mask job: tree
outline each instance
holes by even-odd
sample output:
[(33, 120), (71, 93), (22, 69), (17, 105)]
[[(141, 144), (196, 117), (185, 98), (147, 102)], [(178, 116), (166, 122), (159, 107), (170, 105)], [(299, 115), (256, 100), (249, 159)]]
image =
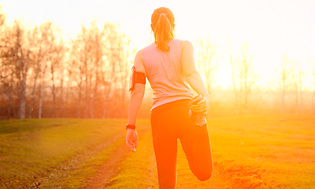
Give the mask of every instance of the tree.
[[(98, 95), (100, 80), (100, 67), (103, 62), (103, 47), (102, 47), (104, 31), (99, 29), (96, 24), (96, 20), (91, 23), (91, 28), (90, 32), (92, 33), (91, 40), (93, 48), (93, 50), (92, 54), (94, 58), (93, 61), (94, 67), (93, 65), (93, 70), (91, 74), (92, 75), (94, 76), (94, 87), (93, 91), (89, 91), (93, 94), (91, 95), (90, 112), (91, 118), (94, 118), (95, 114), (95, 107), (96, 103), (98, 100)], [(92, 87), (92, 79), (90, 79), (90, 83), (91, 83), (90, 87)]]
[[(14, 78), (14, 73), (13, 71), (14, 69), (12, 64), (8, 63), (7, 59), (2, 58), (1, 60), (0, 58), (1, 66), (0, 77), (1, 81), (0, 83), (3, 87), (6, 101), (7, 101), (7, 118), (9, 119), (11, 116), (11, 112), (12, 106), (11, 108), (12, 100), (12, 96), (14, 85), (14, 81), (13, 76)], [(1, 54), (3, 55), (2, 52)], [(4, 57), (6, 56), (5, 54)]]
[(241, 78), (240, 80), (241, 84), (240, 85), (244, 88), (243, 92), (244, 100), (244, 111), (245, 115), (247, 115), (249, 106), (249, 96), (253, 89), (253, 85), (257, 80), (257, 76), (254, 72), (252, 64), (252, 60), (253, 56), (248, 53), (248, 45), (246, 44), (244, 44), (241, 49), (241, 53), (239, 63), (241, 69), (240, 70), (239, 69)]
[(3, 12), (1, 6), (0, 7), (0, 85), (3, 85), (2, 89), (4, 89), (5, 98), (7, 102), (7, 118), (9, 119), (11, 116), (11, 110), (12, 94), (14, 82), (13, 77), (14, 74), (13, 69), (13, 65), (9, 62), (11, 61), (8, 60), (12, 58), (12, 54), (10, 50), (11, 39), (11, 35), (9, 34), (8, 29), (9, 27), (5, 25), (6, 14)]
[(12, 42), (10, 48), (14, 63), (15, 63), (15, 74), (18, 81), (19, 87), (19, 99), (20, 103), (19, 110), (19, 116), (20, 120), (25, 118), (26, 102), (26, 86), (30, 60), (30, 48), (26, 47), (28, 46), (32, 46), (32, 42), (29, 37), (30, 33), (26, 31), (26, 30), (21, 22), (17, 20), (15, 20), (12, 27), (12, 32), (11, 34), (12, 38)]
[(40, 71), (40, 66), (42, 62), (44, 57), (43, 50), (43, 42), (40, 31), (38, 27), (35, 27), (34, 30), (32, 37), (32, 39), (37, 46), (33, 48), (33, 55), (34, 67), (33, 65), (34, 71), (34, 76), (32, 88), (31, 99), (29, 110), (29, 116), (27, 117), (31, 118), (32, 116), (34, 100), (35, 96), (35, 92), (38, 78)]
[[(45, 22), (40, 25), (41, 36), (43, 41), (42, 43), (43, 47), (42, 50), (45, 55), (43, 58), (43, 63), (44, 63), (41, 75), (41, 84), (39, 102), (39, 114), (38, 118), (41, 119), (42, 115), (42, 109), (43, 97), (45, 86), (45, 82), (46, 72), (49, 62), (52, 66), (52, 54), (54, 51), (54, 45), (56, 37), (54, 33), (54, 27), (52, 22)], [(53, 94), (53, 104), (55, 104), (54, 84), (53, 74), (52, 72), (53, 90), (52, 88)], [(53, 118), (55, 115), (55, 110), (53, 110)], [(53, 73), (53, 69), (52, 67), (52, 71)]]
[[(302, 63), (300, 60), (296, 59), (291, 59), (292, 74), (291, 85), (293, 87), (295, 100), (294, 99), (295, 109), (295, 114), (298, 115), (299, 113), (304, 114), (305, 112), (305, 105), (304, 103), (306, 91), (305, 92), (306, 87), (305, 82), (306, 77), (305, 77), (308, 72), (302, 68), (305, 68), (304, 61)], [(313, 67), (311, 67), (310, 72), (311, 70), (311, 77), (313, 76), (314, 78), (314, 71)], [(312, 99), (311, 105), (312, 107), (313, 100), (313, 96)], [(312, 63), (308, 63), (312, 66)], [(311, 106), (311, 110), (312, 112), (312, 108)]]
[(290, 68), (290, 64), (289, 66), (290, 61), (286, 52), (283, 56), (283, 61), (281, 62), (280, 67), (279, 69), (275, 68), (280, 75), (281, 76), (277, 83), (278, 85), (277, 87), (280, 92), (281, 104), (281, 113), (284, 114), (286, 105), (285, 100), (289, 86), (289, 84), (290, 76), (292, 72), (292, 68)]
[(233, 87), (233, 91), (235, 99), (236, 112), (238, 116), (239, 115), (241, 111), (240, 103), (241, 101), (241, 88), (238, 82), (239, 77), (237, 74), (239, 69), (236, 58), (233, 56), (235, 56), (232, 50), (232, 48), (230, 40), (228, 40), (228, 46), (227, 46), (229, 57), (229, 61), (231, 68), (231, 75)]
[(77, 112), (79, 119), (81, 116), (81, 109), (82, 93), (83, 89), (85, 91), (84, 106), (84, 118), (87, 118), (90, 106), (90, 83), (92, 75), (90, 72), (92, 68), (92, 63), (93, 57), (92, 52), (91, 35), (90, 30), (85, 26), (81, 23), (81, 30), (79, 34), (77, 35), (76, 39), (72, 40), (72, 54), (79, 70), (79, 78), (78, 107)]
[(301, 64), (299, 60), (298, 63), (299, 66), (298, 71), (298, 81), (299, 91), (300, 101), (300, 105), (302, 113), (303, 115), (304, 113), (304, 105), (303, 90), (303, 81), (304, 73), (301, 67)]
[[(52, 22), (43, 22), (40, 26), (32, 25), (27, 26), (23, 25), (21, 21), (16, 20), (13, 24), (9, 25), (4, 24), (1, 28), (0, 39), (0, 100), (7, 102), (1, 107), (7, 107), (7, 117), (13, 117), (25, 118), (25, 114), (29, 119), (34, 115), (38, 105), (38, 117), (47, 116), (47, 112), (52, 112), (49, 116), (53, 117), (64, 116), (65, 108), (77, 106), (77, 111), (78, 117), (91, 118), (106, 116), (118, 118), (126, 116), (126, 110), (128, 99), (129, 69), (135, 53), (130, 47), (130, 38), (124, 33), (119, 31), (119, 26), (108, 22), (104, 23), (103, 27), (98, 27), (96, 21), (92, 21), (89, 26), (82, 25), (80, 33), (67, 44), (62, 40), (61, 33), (57, 26)], [(68, 46), (70, 50), (67, 52)]]
[[(56, 83), (56, 69), (60, 74), (61, 72), (61, 80), (63, 80), (63, 73), (62, 75), (63, 70), (59, 68), (61, 68), (61, 64), (62, 64), (65, 52), (64, 44), (62, 40), (59, 35), (59, 40), (53, 44), (53, 48), (51, 53), (48, 54), (50, 60), (51, 66), (50, 64), (51, 70), (52, 89), (53, 103), (53, 118), (57, 117), (56, 116)], [(62, 99), (62, 93), (60, 98)], [(59, 69), (61, 70), (58, 70)]]
[[(104, 63), (102, 69), (102, 82), (104, 86), (104, 93), (105, 103), (103, 111), (103, 118), (109, 118), (111, 113), (112, 113), (111, 117), (121, 117), (123, 114), (127, 100), (120, 100), (125, 99), (126, 95), (127, 85), (129, 78), (129, 70), (131, 61), (129, 57), (132, 57), (134, 51), (130, 51), (129, 47), (130, 41), (126, 35), (122, 33), (117, 31), (118, 26), (111, 23), (106, 22), (104, 25), (104, 42), (105, 48), (104, 57)], [(111, 112), (109, 111), (111, 106), (113, 111)], [(114, 94), (114, 96), (111, 95)]]
[(253, 67), (252, 60), (253, 62), (253, 55), (248, 52), (248, 46), (245, 42), (242, 46), (241, 45), (240, 52), (236, 58), (232, 57), (235, 55), (232, 52), (231, 44), (229, 42), (228, 48), (228, 52), (229, 52), (232, 77), (233, 89), (236, 103), (237, 114), (243, 113), (247, 115), (251, 104), (253, 104), (249, 97), (252, 92), (258, 89), (257, 84), (256, 86), (258, 79), (259, 81), (259, 77), (256, 73)]
[(130, 46), (131, 39), (128, 36), (124, 35), (122, 39), (123, 49), (122, 61), (121, 68), (121, 74), (122, 94), (121, 98), (122, 97), (121, 101), (122, 105), (122, 117), (126, 117), (128, 115), (127, 110), (127, 105), (129, 101), (129, 93), (130, 70), (131, 66), (133, 63), (134, 57), (136, 53), (136, 49), (131, 49)]
[(299, 60), (293, 60), (293, 59), (291, 60), (292, 66), (292, 79), (291, 84), (293, 87), (294, 92), (295, 96), (295, 115), (298, 115), (299, 111), (300, 110), (304, 115), (303, 98), (303, 84), (302, 80), (303, 80), (304, 73), (301, 68), (301, 64)]
[(46, 52), (47, 59), (49, 63), (50, 61), (50, 68), (51, 78), (52, 90), (53, 108), (52, 117), (55, 118), (56, 116), (56, 78), (55, 73), (56, 75), (56, 69), (58, 69), (61, 64), (64, 57), (65, 52), (64, 43), (61, 36), (60, 30), (51, 22), (46, 22), (44, 27), (45, 31), (45, 40), (47, 47)]

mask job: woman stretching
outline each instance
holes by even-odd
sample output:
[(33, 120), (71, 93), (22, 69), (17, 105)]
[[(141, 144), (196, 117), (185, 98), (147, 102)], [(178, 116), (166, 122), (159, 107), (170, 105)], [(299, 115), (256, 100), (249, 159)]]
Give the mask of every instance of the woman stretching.
[[(175, 188), (176, 180), (177, 139), (179, 139), (185, 153), (191, 170), (196, 177), (202, 181), (207, 180), (211, 177), (213, 168), (211, 148), (207, 125), (198, 126), (189, 117), (190, 110), (195, 113), (206, 114), (209, 106), (210, 98), (202, 79), (195, 66), (193, 45), (188, 41), (174, 39), (174, 15), (168, 8), (163, 7), (155, 9), (151, 17), (151, 27), (154, 34), (155, 42), (137, 52), (132, 70), (131, 94), (129, 105), (126, 141), (127, 145), (133, 152), (137, 146), (138, 138), (136, 130), (136, 117), (144, 95), (146, 78), (147, 78), (154, 92), (153, 103), (150, 116), (153, 143), (157, 166), (159, 186), (162, 189), (170, 189)], [(189, 84), (192, 89), (203, 97), (197, 104), (189, 106), (187, 105), (194, 96), (188, 85)]]

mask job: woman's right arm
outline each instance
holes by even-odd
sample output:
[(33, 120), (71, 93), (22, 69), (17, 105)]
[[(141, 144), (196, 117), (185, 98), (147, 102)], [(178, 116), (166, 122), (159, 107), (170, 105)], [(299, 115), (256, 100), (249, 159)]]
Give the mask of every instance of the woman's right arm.
[(210, 104), (210, 96), (206, 89), (205, 85), (202, 79), (202, 78), (196, 68), (194, 58), (194, 49), (192, 44), (188, 41), (181, 41), (181, 61), (183, 69), (184, 74), (189, 84), (197, 93), (203, 95), (204, 99), (194, 106), (192, 106), (192, 110), (196, 112), (201, 112), (205, 113), (208, 109)]
[[(134, 88), (131, 92), (130, 101), (129, 99), (128, 118), (128, 125), (135, 125), (136, 123), (136, 117), (142, 102), (145, 90), (145, 85), (141, 83), (135, 83)], [(135, 129), (127, 129), (126, 139), (126, 143), (127, 145), (130, 149), (131, 150), (135, 152), (138, 142), (138, 135)], [(143, 50), (140, 50), (136, 55), (134, 62), (134, 65), (137, 72), (141, 72), (145, 74), (145, 69), (143, 63), (143, 56), (144, 58)]]

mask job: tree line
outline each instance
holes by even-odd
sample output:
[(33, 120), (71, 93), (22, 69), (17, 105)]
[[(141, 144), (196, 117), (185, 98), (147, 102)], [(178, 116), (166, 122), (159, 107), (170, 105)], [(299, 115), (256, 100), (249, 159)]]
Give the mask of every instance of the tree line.
[(12, 23), (5, 23), (5, 14), (1, 13), (0, 56), (0, 86), (1, 116), (9, 118), (38, 118), (47, 117), (108, 118), (119, 118), (126, 117), (127, 109), (128, 93), (127, 86), (129, 82), (127, 75), (129, 75), (129, 69), (132, 63), (132, 58), (135, 52), (130, 46), (130, 38), (124, 33), (119, 31), (119, 26), (113, 23), (105, 22), (102, 27), (97, 26), (96, 21), (92, 21), (88, 26), (82, 24), (80, 32), (73, 38), (64, 40), (63, 33), (57, 25), (50, 21), (45, 22), (39, 25), (25, 25), (21, 20), (16, 20)]
[[(71, 38), (65, 38), (62, 30), (53, 21), (47, 21), (37, 25), (26, 25), (20, 20), (15, 20), (11, 23), (6, 22), (6, 15), (0, 10), (0, 118), (39, 118), (48, 117), (55, 118), (59, 117), (86, 118), (126, 118), (128, 105), (129, 95), (128, 89), (130, 70), (136, 50), (130, 47), (131, 39), (126, 33), (120, 31), (117, 24), (106, 22), (99, 26), (95, 19), (87, 25), (81, 24), (80, 30), (76, 36)], [(213, 114), (224, 109), (237, 115), (252, 113), (264, 105), (266, 101), (265, 95), (271, 104), (276, 104), (274, 111), (281, 113), (305, 114), (308, 110), (313, 115), (315, 104), (315, 63), (309, 59), (306, 70), (302, 65), (300, 60), (294, 59), (287, 54), (283, 54), (283, 59), (276, 68), (279, 77), (269, 89), (263, 89), (259, 83), (260, 77), (253, 65), (255, 58), (249, 51), (249, 46), (245, 43), (238, 49), (233, 49), (230, 43), (223, 47), (207, 38), (198, 40), (195, 44), (197, 65), (200, 72), (204, 77), (206, 85), (212, 100), (209, 112)], [(231, 88), (219, 91), (216, 82), (221, 78), (217, 75), (218, 67), (223, 64), (227, 65), (231, 80)], [(151, 98), (144, 98), (145, 109), (150, 110)], [(305, 87), (305, 78), (309, 78), (313, 85), (312, 89)], [(222, 48), (226, 51), (226, 55), (222, 55)], [(149, 89), (146, 96), (152, 95)]]
[[(198, 50), (197, 59), (200, 72), (204, 75), (208, 91), (214, 102), (220, 102), (225, 102), (224, 106), (229, 107), (226, 111), (232, 111), (234, 115), (246, 115), (250, 112), (261, 113), (264, 107), (273, 113), (290, 114), (314, 114), (315, 106), (315, 62), (311, 59), (300, 60), (292, 57), (287, 53), (283, 54), (282, 60), (279, 64), (274, 66), (274, 68), (278, 77), (266, 86), (262, 86), (261, 81), (261, 74), (255, 70), (253, 63), (255, 59), (254, 55), (249, 52), (249, 47), (247, 43), (243, 43), (238, 49), (233, 49), (229, 39), (225, 48), (226, 52), (225, 57), (222, 52), (218, 52), (219, 45), (211, 42), (209, 38), (205, 39), (199, 39), (196, 46)], [(215, 74), (219, 64), (224, 64), (229, 67), (231, 82), (230, 88), (224, 91), (218, 91), (218, 87), (215, 88), (216, 82), (221, 77)], [(216, 112), (218, 107), (213, 103), (211, 110)]]

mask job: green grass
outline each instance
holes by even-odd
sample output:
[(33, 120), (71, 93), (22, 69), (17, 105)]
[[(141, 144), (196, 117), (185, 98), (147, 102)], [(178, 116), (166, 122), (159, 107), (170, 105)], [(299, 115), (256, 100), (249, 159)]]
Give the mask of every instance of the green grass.
[[(213, 177), (204, 183), (197, 180), (190, 171), (184, 154), (179, 144), (177, 171), (178, 178), (177, 188), (192, 188), (196, 189), (209, 188), (227, 189), (244, 188), (302, 188), (304, 189), (315, 188), (315, 117), (311, 116), (291, 116), (266, 115), (262, 116), (241, 116), (214, 118), (209, 121), (209, 129), (214, 159), (214, 170)], [(147, 146), (152, 146), (151, 137), (147, 136), (142, 139), (139, 143), (139, 148), (143, 148), (147, 150), (138, 151), (123, 162), (117, 176), (108, 185), (112, 188), (150, 188), (147, 186), (156, 186), (156, 168), (154, 164), (147, 162), (152, 153), (152, 148)], [(150, 176), (143, 170), (150, 170)]]
[[(227, 189), (242, 188), (287, 188), (292, 189), (299, 188), (304, 189), (315, 188), (315, 116), (288, 116), (272, 115), (254, 116), (241, 116), (213, 118), (209, 120), (209, 129), (214, 159), (214, 171), (213, 176), (210, 180), (203, 182), (198, 181), (190, 171), (184, 154), (179, 144), (177, 171), (178, 178), (177, 188), (192, 188), (196, 189), (209, 188)], [(24, 120), (0, 121), (0, 188), (36, 188), (39, 184), (41, 188), (83, 188), (89, 184), (89, 180), (109, 158), (114, 158), (115, 151), (125, 144), (125, 131), (124, 126), (127, 120), (89, 120), (67, 119), (45, 119), (39, 120), (28, 119)], [(137, 125), (139, 136), (139, 144), (136, 153), (126, 151), (125, 159), (119, 163), (116, 174), (103, 186), (110, 189), (123, 188), (158, 188), (156, 167), (152, 144), (152, 139), (149, 130), (149, 120), (138, 120)]]
[(87, 184), (87, 180), (97, 171), (97, 166), (103, 164), (118, 147), (124, 143), (124, 125), (127, 120), (88, 120), (66, 119), (44, 119), (40, 120), (30, 119), (18, 120), (0, 121), (0, 187), (9, 188), (25, 188), (34, 187), (39, 185), (43, 188), (78, 188)]
[(120, 165), (115, 176), (107, 183), (104, 184), (104, 187), (110, 189), (133, 188), (148, 188), (152, 187), (158, 188), (157, 179), (155, 159), (153, 152), (153, 147), (150, 141), (151, 139), (151, 133), (147, 133), (138, 140), (140, 144), (137, 149), (137, 153), (129, 153), (127, 157)]
[(210, 120), (210, 130), (214, 154), (214, 158), (217, 160), (215, 164), (219, 172), (226, 176), (226, 178), (234, 180), (236, 184), (243, 188), (311, 188), (315, 186), (315, 182), (314, 178), (315, 172), (315, 117), (307, 116), (252, 116), (244, 117), (235, 117), (216, 119)]

